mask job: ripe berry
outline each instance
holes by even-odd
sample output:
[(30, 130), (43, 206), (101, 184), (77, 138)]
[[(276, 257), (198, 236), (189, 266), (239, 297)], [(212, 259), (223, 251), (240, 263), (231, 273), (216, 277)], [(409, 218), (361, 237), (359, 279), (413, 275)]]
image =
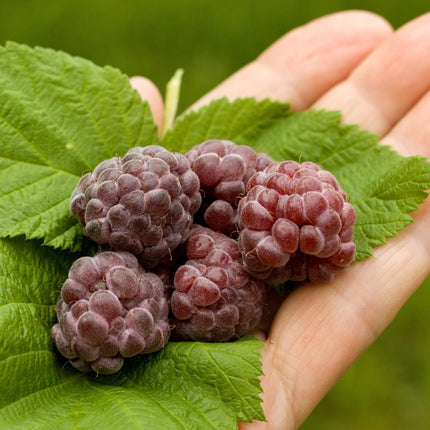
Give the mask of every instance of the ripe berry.
[(258, 154), (250, 147), (243, 145), (238, 145), (231, 141), (225, 140), (208, 140), (192, 148), (186, 155), (194, 172), (198, 175), (203, 193), (203, 217), (206, 224), (215, 231), (219, 231), (229, 235), (237, 230), (237, 206), (239, 199), (245, 195), (247, 182), (255, 172), (263, 170), (272, 160), (267, 154)]
[(153, 273), (144, 270), (133, 255), (127, 252), (113, 252), (107, 251), (92, 257), (82, 257), (71, 266), (68, 277), (63, 286), (57, 304), (58, 323), (54, 325), (51, 331), (53, 341), (60, 353), (67, 358), (74, 367), (81, 371), (93, 371), (99, 374), (109, 374), (117, 372), (123, 366), (124, 358), (156, 351), (164, 347), (170, 337), (170, 327), (168, 321), (169, 308), (165, 297), (163, 281)]
[(353, 206), (347, 202), (345, 194), (332, 174), (312, 162), (298, 163), (291, 160), (269, 164), (263, 171), (255, 173), (249, 180), (247, 196), (240, 201), (238, 209), (240, 228), (239, 242), (243, 255), (243, 264), (250, 274), (269, 283), (280, 283), (288, 280), (297, 281), (330, 281), (336, 273), (349, 265), (354, 260), (355, 250), (352, 227), (356, 218)]
[(125, 250), (137, 255), (141, 264), (148, 268), (152, 267), (167, 255), (188, 237), (190, 227), (193, 222), (193, 216), (201, 205), (200, 184), (198, 177), (190, 168), (189, 162), (184, 155), (170, 152), (160, 146), (152, 145), (143, 148), (139, 147), (133, 148), (122, 158), (116, 157), (100, 163), (92, 172), (83, 176), (72, 194), (70, 206), (72, 212), (84, 227), (85, 234), (97, 243), (107, 246), (114, 250)]
[(257, 324), (261, 317), (263, 306), (263, 284), (252, 279), (244, 269), (241, 263), (241, 255), (237, 242), (221, 233), (215, 232), (207, 228), (195, 225), (187, 242), (187, 253), (188, 261), (177, 269), (174, 278), (174, 290), (171, 297), (171, 308), (174, 318), (175, 331), (176, 335), (185, 340), (220, 342), (240, 337)]

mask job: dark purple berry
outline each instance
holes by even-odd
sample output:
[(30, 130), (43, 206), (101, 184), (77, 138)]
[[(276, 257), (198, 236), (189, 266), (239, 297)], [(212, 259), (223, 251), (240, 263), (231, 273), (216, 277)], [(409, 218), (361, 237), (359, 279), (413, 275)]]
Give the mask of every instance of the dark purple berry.
[(142, 265), (147, 268), (155, 266), (162, 258), (168, 258), (173, 249), (187, 239), (194, 215), (200, 207), (201, 201), (199, 177), (191, 170), (189, 162), (185, 156), (179, 153), (171, 153), (160, 146), (152, 146), (131, 148), (122, 158), (116, 157), (101, 163), (91, 172), (82, 177), (72, 194), (70, 206), (73, 213), (84, 227), (85, 234), (99, 244), (118, 251), (123, 250), (137, 255)]
[(195, 225), (192, 229), (190, 237), (187, 243), (187, 256), (189, 260), (177, 269), (174, 278), (174, 289), (171, 299), (171, 306), (176, 335), (181, 339), (188, 340), (218, 342), (240, 337), (257, 324), (262, 314), (263, 304), (263, 284), (251, 278), (241, 265), (241, 257), (237, 242), (221, 233), (212, 231), (211, 229)]
[(51, 329), (52, 340), (62, 355), (69, 359), (71, 364), (80, 371), (92, 371), (107, 374), (116, 372), (122, 367), (124, 357), (153, 352), (164, 347), (170, 336), (168, 317), (169, 310), (165, 293), (165, 287), (161, 279), (155, 274), (144, 270), (138, 263), (135, 256), (127, 252), (119, 252), (105, 251), (93, 257), (81, 257), (70, 268), (69, 277), (64, 284), (57, 305), (57, 314), (59, 322)]
[(255, 172), (263, 170), (273, 160), (266, 154), (258, 154), (252, 148), (242, 145), (238, 145), (231, 141), (225, 140), (208, 140), (192, 148), (186, 155), (194, 172), (198, 175), (203, 193), (202, 216), (205, 222), (212, 230), (222, 232), (228, 235), (234, 235), (237, 231), (237, 206), (239, 201), (245, 194), (248, 180)]

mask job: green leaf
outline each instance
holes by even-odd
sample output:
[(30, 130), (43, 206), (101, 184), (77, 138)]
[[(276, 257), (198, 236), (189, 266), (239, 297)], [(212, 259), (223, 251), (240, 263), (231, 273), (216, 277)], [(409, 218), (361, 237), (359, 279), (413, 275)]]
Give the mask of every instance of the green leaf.
[(74, 256), (61, 251), (39, 246), (37, 242), (16, 238), (0, 240), (0, 385), (3, 391), (0, 400), (0, 429), (122, 428), (181, 429), (236, 429), (238, 420), (264, 419), (259, 396), (261, 390), (258, 377), (261, 373), (260, 355), (258, 350), (263, 344), (255, 338), (247, 337), (231, 343), (209, 344), (194, 342), (170, 343), (159, 353), (129, 359), (118, 374), (98, 377), (77, 372), (54, 350), (49, 331), (55, 320), (54, 302)]
[(65, 249), (77, 250), (81, 247), (82, 231), (69, 209), (70, 195), (83, 173), (94, 168), (99, 162), (117, 155), (123, 155), (130, 147), (158, 143), (157, 131), (149, 107), (131, 87), (126, 76), (111, 67), (101, 68), (86, 60), (48, 49), (38, 48), (33, 49), (14, 43), (9, 43), (0, 49), (0, 235), (4, 237), (24, 234), (29, 238), (42, 238), (46, 244)]
[[(0, 51), (0, 236), (15, 236), (23, 234), (30, 238), (42, 238), (45, 244), (75, 251), (83, 248), (82, 229), (69, 211), (69, 197), (82, 173), (93, 168), (102, 160), (125, 153), (130, 147), (158, 143), (158, 138), (149, 107), (130, 86), (127, 77), (111, 67), (100, 68), (88, 61), (43, 48), (31, 49), (22, 45), (11, 43)], [(265, 100), (258, 102), (253, 99), (238, 99), (231, 102), (223, 97), (196, 111), (185, 114), (161, 141), (169, 149), (182, 152), (209, 138), (228, 139), (269, 153), (276, 159), (312, 160), (336, 175), (358, 213), (354, 239), (357, 244), (357, 261), (370, 256), (372, 247), (380, 245), (412, 221), (409, 215), (425, 198), (429, 183), (429, 168), (425, 160), (418, 157), (403, 158), (388, 148), (377, 145), (377, 137), (354, 126), (340, 124), (340, 113), (323, 111), (290, 112), (287, 104)]]
[(214, 101), (196, 111), (190, 112), (178, 120), (174, 128), (167, 133), (161, 142), (166, 148), (184, 153), (194, 146), (208, 139), (224, 139), (231, 140), (239, 144), (249, 144), (271, 126), (289, 115), (289, 105), (271, 101), (267, 99), (259, 102), (252, 98), (238, 99), (231, 102), (225, 97)]
[(422, 157), (402, 157), (387, 146), (378, 145), (378, 137), (353, 125), (341, 124), (341, 116), (339, 112), (317, 111), (312, 110), (301, 113), (294, 113), (283, 121), (278, 122), (253, 142), (254, 148), (258, 150), (270, 150), (271, 155), (278, 160), (290, 159), (300, 161), (312, 161), (333, 173), (347, 194), (357, 213), (357, 221), (354, 227), (354, 240), (357, 245), (356, 262), (372, 255), (372, 248), (384, 244), (386, 239), (395, 235), (413, 220), (408, 213), (417, 209), (427, 196), (427, 191), (430, 187), (430, 164)]
[[(37, 242), (17, 238), (0, 240), (0, 386), (0, 428), (78, 428), (237, 429), (237, 422), (264, 418), (260, 403), (260, 341), (249, 337), (225, 344), (171, 343), (158, 353), (129, 360), (119, 374), (101, 377), (80, 374), (66, 363), (53, 348), (48, 331), (55, 321), (55, 300), (74, 255), (42, 246)], [(100, 68), (86, 60), (55, 51), (10, 43), (0, 50), (0, 236), (21, 236), (42, 239), (43, 243), (58, 248), (83, 251), (82, 230), (70, 213), (69, 198), (81, 175), (105, 159), (125, 153), (131, 147), (158, 143), (157, 131), (148, 106), (130, 86), (126, 76), (111, 67)], [(195, 112), (185, 114), (161, 141), (169, 149), (183, 152), (207, 139), (227, 139), (270, 153), (274, 158), (316, 162), (335, 175), (347, 193), (357, 212), (354, 240), (357, 244), (357, 261), (370, 256), (372, 248), (381, 244), (412, 221), (409, 215), (426, 198), (430, 183), (430, 164), (421, 157), (402, 157), (387, 147), (378, 145), (377, 137), (354, 126), (341, 124), (339, 113), (322, 111), (290, 112), (288, 105), (267, 100), (239, 99), (232, 102), (221, 98)]]

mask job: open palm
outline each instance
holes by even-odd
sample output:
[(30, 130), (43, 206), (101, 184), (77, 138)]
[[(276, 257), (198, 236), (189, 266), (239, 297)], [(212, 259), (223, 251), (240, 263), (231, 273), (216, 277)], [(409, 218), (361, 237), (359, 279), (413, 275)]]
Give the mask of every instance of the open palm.
[[(318, 19), (285, 35), (254, 61), (239, 71), (200, 100), (194, 107), (200, 106), (215, 98), (225, 96), (231, 98), (251, 96), (290, 102), (293, 110), (302, 110), (314, 107), (341, 111), (344, 122), (357, 124), (361, 127), (381, 136), (381, 144), (389, 145), (403, 155), (430, 156), (430, 14), (420, 17), (394, 32), (383, 19), (367, 12), (356, 11), (339, 13)], [(259, 335), (266, 342), (263, 353), (263, 406), (268, 423), (257, 422), (239, 425), (241, 429), (296, 429), (302, 423), (330, 388), (365, 349), (374, 341), (393, 319), (401, 307), (430, 273), (430, 203), (426, 202), (413, 216), (415, 222), (386, 244), (374, 250), (374, 256), (353, 266), (328, 284), (302, 286), (274, 306), (273, 316)], [(143, 78), (132, 78), (132, 84), (150, 104), (156, 121), (161, 124), (163, 109), (161, 98), (154, 86)]]

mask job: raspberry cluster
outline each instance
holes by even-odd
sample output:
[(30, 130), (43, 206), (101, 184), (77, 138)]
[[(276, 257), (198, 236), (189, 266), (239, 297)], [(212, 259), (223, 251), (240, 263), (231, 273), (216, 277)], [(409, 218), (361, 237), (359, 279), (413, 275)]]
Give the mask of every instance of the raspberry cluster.
[(51, 332), (54, 343), (63, 356), (67, 358), (74, 367), (81, 371), (94, 371), (99, 374), (109, 374), (117, 372), (123, 365), (124, 358), (157, 351), (164, 347), (170, 336), (170, 328), (168, 318), (169, 310), (165, 296), (163, 283), (157, 275), (146, 271), (139, 265), (135, 256), (127, 252), (115, 252), (105, 251), (93, 257), (82, 257), (75, 262), (70, 269), (68, 278), (63, 285), (57, 304), (58, 323), (54, 325)]
[(198, 177), (190, 168), (189, 162), (183, 154), (170, 152), (160, 146), (151, 145), (146, 147), (137, 147), (129, 150), (123, 158), (115, 157), (99, 164), (92, 173), (88, 173), (82, 177), (72, 194), (71, 203), (71, 210), (83, 226), (85, 234), (100, 245), (105, 245), (114, 250), (125, 250), (137, 255), (140, 262), (144, 267), (151, 268), (164, 258), (181, 243), (187, 239), (194, 214), (201, 205), (200, 184)]
[(311, 162), (299, 163), (292, 161), (285, 161), (271, 164), (262, 171), (255, 174), (249, 179), (247, 196), (241, 200), (238, 209), (241, 226), (239, 240), (243, 255), (243, 263), (247, 270), (255, 277), (270, 283), (280, 283), (288, 280), (295, 281), (330, 281), (336, 272), (350, 265), (355, 255), (355, 245), (352, 240), (353, 234), (352, 227), (355, 221), (355, 212), (351, 204), (346, 201), (346, 195), (332, 174)]
[(355, 252), (352, 227), (355, 221), (355, 212), (333, 175), (310, 162), (300, 164), (293, 161), (273, 162), (269, 156), (227, 140), (208, 140), (193, 148), (185, 155), (170, 152), (158, 145), (133, 148), (122, 158), (114, 157), (99, 164), (94, 171), (83, 176), (71, 196), (70, 208), (83, 227), (86, 235), (102, 246), (103, 251), (93, 257), (82, 257), (74, 263), (64, 284), (57, 305), (58, 322), (51, 331), (53, 341), (62, 355), (78, 370), (107, 374), (114, 373), (122, 367), (125, 358), (162, 349), (171, 335), (180, 340), (219, 342), (238, 338), (256, 326), (263, 315), (265, 286), (290, 281), (328, 281), (352, 262)]
[(187, 243), (186, 254), (188, 261), (177, 269), (174, 278), (174, 289), (171, 299), (171, 308), (175, 321), (176, 332), (182, 339), (189, 340), (222, 342), (234, 338), (240, 337), (259, 322), (263, 308), (263, 297), (264, 287), (263, 283), (251, 278), (241, 263), (241, 254), (237, 242), (223, 234), (201, 226), (196, 225), (192, 230), (191, 235)]
[(238, 145), (231, 141), (213, 139), (204, 142), (196, 146), (186, 154), (192, 169), (198, 175), (204, 196), (203, 217), (206, 224), (212, 229), (230, 235), (237, 230), (238, 221), (237, 216), (237, 205), (239, 201), (246, 193), (246, 188), (249, 178), (256, 172), (263, 170), (272, 160), (267, 154), (255, 152), (252, 148), (242, 145)]

